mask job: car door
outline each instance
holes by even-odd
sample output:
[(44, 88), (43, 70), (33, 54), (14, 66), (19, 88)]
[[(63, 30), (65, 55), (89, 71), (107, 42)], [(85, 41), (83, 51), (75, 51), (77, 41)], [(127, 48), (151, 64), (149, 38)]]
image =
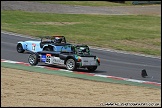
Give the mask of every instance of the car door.
[(42, 48), (40, 48), (40, 41), (26, 41), (27, 43), (27, 50), (30, 51), (35, 52), (42, 51)]

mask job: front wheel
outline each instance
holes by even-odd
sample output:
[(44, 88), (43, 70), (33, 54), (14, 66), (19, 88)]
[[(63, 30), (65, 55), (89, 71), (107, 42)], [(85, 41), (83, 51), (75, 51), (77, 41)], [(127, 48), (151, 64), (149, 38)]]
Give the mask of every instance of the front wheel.
[(30, 65), (34, 66), (38, 64), (38, 55), (34, 53), (34, 54), (29, 55), (28, 61)]
[(23, 45), (19, 43), (18, 45), (17, 43), (17, 52), (19, 53), (23, 53), (25, 51), (22, 46)]
[(97, 68), (97, 66), (93, 66), (91, 67), (87, 67), (88, 71), (95, 71)]
[(74, 59), (68, 59), (66, 62), (66, 67), (67, 69), (72, 71), (76, 69), (76, 64)]

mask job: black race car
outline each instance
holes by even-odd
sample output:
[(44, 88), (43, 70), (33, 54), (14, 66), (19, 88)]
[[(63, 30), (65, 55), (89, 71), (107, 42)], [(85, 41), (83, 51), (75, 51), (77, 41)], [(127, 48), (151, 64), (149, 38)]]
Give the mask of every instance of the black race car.
[(86, 68), (90, 71), (95, 71), (100, 64), (100, 59), (96, 56), (91, 54), (89, 47), (86, 45), (73, 45), (69, 44), (71, 45), (65, 45), (61, 47), (61, 51), (41, 51), (34, 53), (29, 56), (28, 61), (30, 65), (34, 66), (38, 64), (38, 62), (43, 62), (47, 64), (59, 65), (63, 65), (66, 66), (67, 69), (72, 71), (77, 69), (78, 68)]

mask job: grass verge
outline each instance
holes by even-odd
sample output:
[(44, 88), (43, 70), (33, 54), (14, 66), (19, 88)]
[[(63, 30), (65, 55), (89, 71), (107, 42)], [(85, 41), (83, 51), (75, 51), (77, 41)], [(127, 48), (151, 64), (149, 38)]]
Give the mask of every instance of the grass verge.
[(131, 1), (125, 1), (125, 3), (110, 2), (106, 1), (35, 1), (38, 2), (52, 4), (58, 4), (71, 5), (86, 6), (129, 6), (133, 5)]
[(139, 53), (152, 55), (159, 56), (161, 55), (161, 17), (157, 16), (135, 15), (95, 15), (73, 14), (62, 14), (40, 13), (28, 12), (18, 11), (1, 11), (1, 30), (4, 30), (23, 34), (33, 36), (56, 35), (64, 35), (67, 39), (68, 42), (79, 44), (86, 44), (92, 46), (121, 50), (130, 51)]

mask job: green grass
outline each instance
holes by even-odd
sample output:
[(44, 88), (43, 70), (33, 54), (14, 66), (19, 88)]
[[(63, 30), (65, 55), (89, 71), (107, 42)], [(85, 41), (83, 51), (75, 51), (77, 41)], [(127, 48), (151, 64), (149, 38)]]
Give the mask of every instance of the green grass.
[(119, 3), (104, 1), (34, 1), (37, 2), (44, 3), (55, 4), (59, 4), (70, 5), (85, 6), (131, 6), (132, 5), (132, 1), (127, 1), (124, 3)]
[(1, 11), (1, 30), (11, 31), (14, 32), (32, 36), (56, 35), (63, 35), (67, 38), (67, 42), (71, 42), (79, 44), (86, 44), (92, 46), (102, 47), (135, 52), (159, 56), (161, 55), (161, 17), (157, 16), (134, 15), (95, 15), (73, 14), (58, 14), (42, 13), (38, 13), (18, 11)]
[[(66, 5), (81, 6), (108, 6), (106, 7), (115, 6), (137, 6), (137, 5), (133, 5), (132, 2), (134, 1), (125, 1), (125, 3), (110, 2), (106, 1), (33, 1), (36, 2), (44, 3), (53, 4), (62, 4)], [(147, 3), (148, 4), (140, 3), (138, 5), (158, 5), (162, 3), (160, 2), (153, 1), (155, 2), (151, 4)]]

